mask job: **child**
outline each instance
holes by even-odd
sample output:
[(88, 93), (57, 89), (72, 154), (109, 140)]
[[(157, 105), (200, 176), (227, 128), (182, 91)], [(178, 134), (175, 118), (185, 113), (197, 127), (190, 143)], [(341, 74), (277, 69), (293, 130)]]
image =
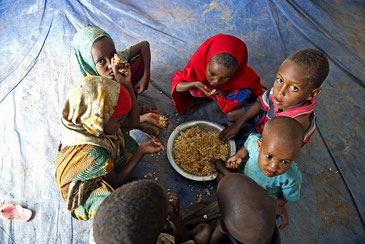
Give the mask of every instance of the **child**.
[[(105, 198), (118, 187), (125, 183), (138, 163), (145, 154), (151, 154), (161, 151), (164, 147), (162, 143), (152, 140), (138, 146), (137, 142), (121, 129), (136, 126), (139, 122), (139, 111), (131, 81), (129, 76), (125, 77), (118, 73), (115, 81), (102, 76), (88, 76), (76, 83), (68, 94), (63, 108), (61, 121), (62, 135), (56, 166), (56, 183), (72, 216), (80, 220), (87, 220), (94, 217), (96, 211)], [(113, 66), (114, 71), (118, 70), (118, 66)]]
[[(111, 79), (115, 79), (115, 74), (112, 69), (111, 60), (115, 53), (117, 53), (113, 41), (109, 34), (97, 26), (93, 25), (88, 25), (78, 30), (78, 31), (74, 37), (73, 46), (80, 70), (83, 76), (100, 75)], [(119, 56), (131, 63), (131, 70), (132, 74), (131, 79), (136, 95), (140, 94), (144, 91), (147, 90), (150, 76), (150, 50), (148, 41), (143, 41), (125, 50), (118, 53)], [(167, 129), (168, 123), (163, 125), (159, 123), (160, 117), (167, 121), (167, 118), (154, 113), (149, 112), (140, 116), (140, 129), (153, 135), (158, 136), (159, 132), (157, 128), (146, 126), (146, 122), (163, 129)]]
[[(312, 49), (304, 49), (289, 56), (281, 65), (278, 72), (272, 89), (269, 90), (259, 97), (258, 101), (246, 111), (246, 107), (233, 111), (227, 115), (228, 121), (232, 123), (220, 133), (220, 139), (225, 140), (235, 137), (248, 121), (254, 118), (255, 121), (253, 122), (257, 132), (261, 133), (266, 122), (272, 118), (279, 116), (285, 116), (295, 118), (303, 127), (305, 130), (304, 144), (308, 142), (315, 129), (315, 112), (314, 114), (315, 99), (321, 91), (320, 87), (328, 74), (329, 70), (329, 65), (328, 60), (322, 52)], [(255, 132), (253, 128), (244, 128), (247, 130), (244, 134), (248, 135), (252, 132)]]
[[(205, 243), (208, 241), (201, 237), (209, 238), (210, 234), (208, 225), (204, 224), (198, 226), (192, 233), (188, 233), (186, 230), (180, 214), (179, 200), (176, 194), (168, 194), (159, 183), (149, 180), (141, 180), (124, 185), (108, 197), (103, 203), (96, 214), (93, 226), (93, 232), (90, 243), (119, 243), (133, 244), (138, 243), (150, 244), (163, 243), (193, 243)], [(161, 231), (166, 219), (171, 223), (174, 231), (174, 238), (166, 234), (162, 234)]]
[(179, 113), (183, 114), (190, 104), (193, 97), (209, 97), (213, 99), (224, 113), (226, 113), (244, 104), (250, 96), (255, 97), (261, 95), (262, 89), (259, 76), (247, 65), (248, 58), (246, 44), (241, 40), (231, 35), (218, 34), (206, 40), (199, 48), (192, 57), (183, 71), (178, 70), (172, 78), (171, 91), (171, 95), (176, 108)]
[(210, 242), (211, 244), (226, 243), (280, 243), (280, 236), (275, 224), (275, 210), (273, 200), (267, 194), (258, 184), (248, 177), (244, 175), (236, 173), (231, 173), (223, 178), (218, 184), (217, 195), (219, 206), (222, 216), (222, 220), (218, 223), (212, 235)]
[[(234, 155), (228, 158), (225, 169), (223, 161), (216, 162), (217, 169), (224, 175), (231, 172), (226, 168), (236, 169), (240, 172), (248, 176), (254, 180), (262, 187), (266, 190), (268, 194), (276, 199), (277, 214), (282, 215), (283, 219), (281, 227), (285, 227), (288, 223), (288, 218), (285, 206), (287, 201), (296, 201), (300, 199), (301, 173), (293, 159), (298, 155), (303, 141), (304, 131), (300, 123), (294, 119), (283, 116), (270, 119), (266, 124), (262, 135), (254, 133), (250, 134), (243, 147)], [(242, 164), (243, 159), (248, 156), (246, 164)]]

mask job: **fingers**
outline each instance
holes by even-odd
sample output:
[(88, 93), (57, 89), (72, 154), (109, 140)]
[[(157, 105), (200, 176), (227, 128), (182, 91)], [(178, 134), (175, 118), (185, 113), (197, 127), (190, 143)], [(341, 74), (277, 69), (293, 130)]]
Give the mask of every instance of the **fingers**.
[(242, 161), (240, 158), (233, 156), (230, 158), (229, 158), (226, 164), (226, 167), (229, 168), (234, 168), (234, 169), (238, 168)]
[(229, 133), (229, 126), (227, 127), (222, 131), (221, 131), (219, 135), (219, 139), (222, 141), (226, 141), (226, 140), (230, 139), (230, 137), (228, 133)]
[(155, 139), (154, 137), (151, 141), (151, 144), (152, 146), (161, 150), (162, 150), (164, 149), (164, 145), (162, 141), (159, 139), (155, 137)]

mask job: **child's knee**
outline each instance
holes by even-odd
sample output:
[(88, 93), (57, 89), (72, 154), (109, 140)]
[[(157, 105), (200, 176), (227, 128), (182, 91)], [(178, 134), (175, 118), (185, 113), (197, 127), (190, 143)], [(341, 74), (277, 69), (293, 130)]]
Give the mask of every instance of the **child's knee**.
[(226, 117), (228, 122), (232, 123), (236, 122), (237, 119), (242, 115), (243, 115), (243, 114), (240, 108), (239, 109), (233, 110), (227, 113), (226, 112)]
[(229, 111), (231, 112), (226, 113), (226, 117), (228, 122), (235, 122), (233, 118), (233, 111)]

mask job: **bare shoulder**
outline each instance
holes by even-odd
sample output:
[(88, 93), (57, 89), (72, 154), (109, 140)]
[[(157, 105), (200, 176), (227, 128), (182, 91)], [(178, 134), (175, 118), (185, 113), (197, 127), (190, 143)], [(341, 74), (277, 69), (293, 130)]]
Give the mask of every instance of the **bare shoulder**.
[(310, 118), (310, 114), (305, 114), (307, 115), (303, 115), (295, 118), (303, 127), (306, 132), (309, 128), (311, 123)]

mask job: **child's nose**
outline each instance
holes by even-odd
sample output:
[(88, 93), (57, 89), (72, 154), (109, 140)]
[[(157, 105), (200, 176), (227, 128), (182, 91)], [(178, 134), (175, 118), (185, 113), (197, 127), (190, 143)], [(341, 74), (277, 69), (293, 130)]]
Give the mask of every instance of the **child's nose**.
[(210, 84), (213, 86), (216, 86), (218, 84), (218, 80), (216, 79), (214, 80), (212, 80)]
[(107, 65), (108, 69), (112, 69), (112, 65), (111, 60), (107, 60)]
[(270, 169), (274, 170), (278, 168), (278, 162), (272, 161), (274, 162), (271, 162), (269, 166), (270, 166)]
[(279, 95), (284, 96), (285, 96), (285, 90), (286, 88), (284, 84), (283, 86), (279, 88)]

